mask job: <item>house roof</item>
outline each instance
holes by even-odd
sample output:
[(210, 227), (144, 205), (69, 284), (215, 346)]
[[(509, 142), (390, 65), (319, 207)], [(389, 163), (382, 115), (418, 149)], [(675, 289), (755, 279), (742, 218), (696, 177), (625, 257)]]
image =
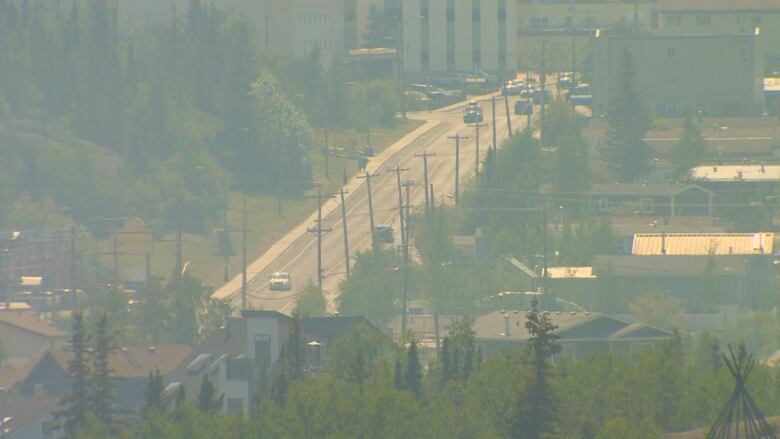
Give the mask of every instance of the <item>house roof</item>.
[(726, 182), (767, 182), (780, 181), (780, 165), (776, 164), (769, 165), (759, 164), (751, 165), (703, 165), (695, 167), (690, 171), (690, 180), (695, 181)]
[(747, 259), (742, 255), (728, 256), (718, 256), (713, 259), (709, 255), (687, 256), (638, 256), (598, 255), (594, 261), (594, 269), (596, 274), (602, 276), (606, 273), (617, 276), (626, 277), (680, 277), (701, 276), (709, 270), (712, 275), (719, 276), (744, 276), (747, 272)]
[(532, 269), (523, 263), (519, 260), (513, 257), (508, 257), (510, 258), (506, 258), (507, 262), (512, 266), (530, 278), (536, 279), (540, 276)]
[(723, 233), (719, 234), (697, 233), (688, 234), (684, 233), (657, 233), (653, 234), (638, 234), (634, 235), (632, 255), (755, 255), (772, 254), (774, 233)]
[[(13, 392), (4, 392), (0, 397), (3, 401), (4, 410), (3, 417), (7, 416), (13, 418), (11, 424), (12, 430), (16, 431), (20, 430), (31, 420), (43, 414), (48, 414), (60, 402), (60, 398), (41, 396), (34, 397), (21, 395)], [(11, 436), (16, 437), (12, 432)], [(37, 432), (40, 433), (40, 427)]]
[(369, 329), (378, 334), (383, 333), (369, 321), (361, 316), (327, 316), (325, 317), (305, 317), (301, 318), (301, 325), (303, 330), (312, 338), (319, 340), (332, 341), (339, 337), (349, 334), (357, 324), (365, 325)]
[(723, 233), (727, 230), (723, 227), (715, 226), (715, 217), (655, 217), (632, 216), (630, 217), (612, 217), (612, 223), (615, 234), (622, 237), (632, 237), (636, 234), (656, 233), (660, 230), (670, 233)]
[[(553, 325), (557, 326), (556, 332), (560, 337), (561, 342), (592, 339), (605, 340), (613, 340), (619, 338), (634, 338), (630, 336), (641, 329), (653, 329), (636, 335), (640, 338), (649, 339), (670, 337), (671, 333), (662, 329), (640, 324), (633, 324), (609, 315), (598, 313), (566, 312), (545, 312)], [(532, 337), (525, 326), (526, 320), (525, 311), (517, 310), (505, 313), (497, 311), (481, 316), (475, 320), (474, 327), (477, 339), (486, 340), (501, 340), (522, 341)], [(509, 324), (509, 336), (505, 335), (507, 320)]]
[(548, 267), (548, 277), (551, 279), (595, 279), (596, 277), (593, 271), (593, 267)]
[[(109, 356), (109, 365), (116, 377), (125, 380), (143, 378), (157, 368), (165, 376), (181, 364), (190, 354), (193, 350), (187, 345), (171, 345), (151, 348), (147, 346), (122, 347)], [(72, 353), (64, 349), (55, 349), (47, 352), (53, 357), (63, 370), (67, 370), (68, 363), (72, 357)]]
[(711, 192), (698, 186), (691, 184), (676, 184), (664, 183), (652, 184), (630, 183), (626, 184), (622, 183), (615, 183), (613, 184), (597, 184), (592, 186), (592, 192), (594, 195), (617, 196), (672, 196), (691, 189), (694, 189), (706, 192)]
[(48, 323), (40, 320), (38, 316), (25, 313), (21, 314), (13, 312), (0, 312), (0, 324), (5, 324), (43, 337), (62, 338), (66, 338), (69, 334)]

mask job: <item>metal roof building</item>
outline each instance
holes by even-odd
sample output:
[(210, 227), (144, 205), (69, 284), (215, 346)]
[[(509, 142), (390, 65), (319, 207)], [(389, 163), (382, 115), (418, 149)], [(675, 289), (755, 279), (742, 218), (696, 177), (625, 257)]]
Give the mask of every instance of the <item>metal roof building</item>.
[(657, 233), (655, 234), (638, 234), (634, 236), (632, 254), (645, 256), (656, 255), (769, 255), (773, 252), (774, 233), (730, 233), (714, 234), (700, 233), (686, 234), (682, 233), (676, 234)]

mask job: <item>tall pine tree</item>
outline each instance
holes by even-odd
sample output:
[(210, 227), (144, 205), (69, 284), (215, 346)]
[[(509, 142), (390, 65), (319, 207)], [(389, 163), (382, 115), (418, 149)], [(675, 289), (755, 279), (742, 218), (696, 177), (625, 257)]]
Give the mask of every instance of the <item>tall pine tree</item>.
[(167, 402), (164, 395), (164, 381), (159, 369), (155, 368), (155, 371), (149, 373), (145, 387), (144, 394), (143, 414), (146, 416), (153, 411), (164, 412), (167, 406)]
[(706, 151), (707, 145), (705, 140), (698, 128), (690, 117), (686, 117), (680, 138), (673, 148), (672, 155), (674, 166), (674, 178), (680, 178), (686, 176), (691, 169), (699, 164), (703, 158)]
[(92, 373), (89, 405), (91, 411), (107, 428), (111, 429), (113, 425), (113, 408), (116, 396), (115, 381), (110, 365), (110, 355), (115, 352), (116, 348), (114, 335), (109, 327), (107, 314), (103, 313), (98, 320), (95, 335)]
[(79, 429), (85, 425), (88, 406), (89, 389), (88, 385), (90, 372), (87, 354), (87, 344), (89, 340), (84, 328), (83, 315), (79, 313), (74, 313), (72, 319), (72, 331), (70, 346), (72, 357), (68, 364), (67, 373), (71, 380), (71, 388), (69, 393), (61, 402), (61, 409), (55, 413), (55, 420), (60, 421), (67, 438), (75, 437)]
[(562, 348), (555, 341), (559, 336), (553, 332), (558, 328), (551, 323), (548, 316), (538, 310), (538, 301), (534, 298), (531, 309), (526, 315), (526, 329), (531, 336), (525, 344), (525, 355), (528, 365), (528, 375), (525, 380), (511, 424), (511, 437), (517, 439), (539, 439), (551, 432), (557, 411), (557, 402), (548, 378), (551, 371), (550, 359)]
[(607, 120), (608, 126), (606, 144), (602, 152), (602, 157), (607, 167), (616, 179), (625, 182), (635, 181), (646, 174), (650, 168), (651, 150), (644, 140), (645, 133), (652, 127), (652, 121), (643, 106), (641, 95), (636, 82), (636, 72), (632, 55), (625, 48), (618, 65), (617, 76), (613, 86), (607, 113)]
[(223, 395), (217, 396), (217, 391), (208, 374), (209, 373), (204, 373), (202, 379), (198, 396), (198, 408), (205, 413), (214, 413), (220, 410), (222, 403)]
[(409, 346), (407, 364), (405, 376), (405, 387), (413, 393), (418, 400), (422, 395), (422, 370), (417, 350), (416, 342), (412, 340)]

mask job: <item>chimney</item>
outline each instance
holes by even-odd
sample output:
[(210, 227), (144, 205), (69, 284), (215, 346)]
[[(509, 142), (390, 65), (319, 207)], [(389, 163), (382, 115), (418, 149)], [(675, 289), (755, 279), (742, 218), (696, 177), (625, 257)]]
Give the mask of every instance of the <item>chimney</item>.
[(504, 317), (504, 334), (502, 334), (506, 337), (510, 337), (511, 333), (510, 332), (510, 327), (509, 314), (505, 314)]
[(149, 345), (148, 350), (151, 354), (155, 354), (156, 349), (155, 346), (150, 346)]
[(761, 165), (760, 170), (761, 173), (765, 173), (765, 165), (762, 161)]
[(718, 168), (717, 166), (713, 166), (713, 172), (717, 173), (718, 172)]
[(661, 234), (661, 253), (662, 255), (666, 255), (666, 234), (667, 233), (663, 232)]

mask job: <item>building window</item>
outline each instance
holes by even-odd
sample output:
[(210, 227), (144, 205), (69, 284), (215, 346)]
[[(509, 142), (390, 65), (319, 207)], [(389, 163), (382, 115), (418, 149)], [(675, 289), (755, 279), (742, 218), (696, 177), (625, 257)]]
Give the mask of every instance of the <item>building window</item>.
[(676, 48), (667, 48), (667, 57), (670, 58), (674, 58), (676, 55)]
[(567, 28), (573, 27), (572, 26), (573, 21), (571, 16), (567, 16), (565, 19), (565, 24)]
[(748, 59), (747, 54), (747, 49), (743, 47), (744, 48), (740, 48), (739, 57), (740, 55), (740, 60), (743, 62), (747, 62)]
[(548, 16), (547, 18), (546, 16), (541, 18), (541, 22), (543, 27), (547, 27), (548, 23)]
[(698, 14), (696, 17), (696, 21), (697, 25), (703, 26), (707, 26), (711, 24), (711, 16), (708, 14)]
[(759, 15), (755, 15), (751, 17), (751, 24), (755, 26), (757, 26), (761, 25), (761, 16)]
[(227, 398), (227, 414), (243, 414), (243, 400), (240, 398)]
[(678, 13), (670, 13), (666, 14), (666, 25), (671, 26), (680, 26), (681, 24), (681, 15)]
[(255, 334), (254, 339), (255, 367), (259, 369), (271, 367), (271, 336), (267, 334)]
[(608, 211), (609, 209), (609, 203), (607, 198), (603, 197), (599, 199), (598, 204), (598, 209), (601, 211)]

